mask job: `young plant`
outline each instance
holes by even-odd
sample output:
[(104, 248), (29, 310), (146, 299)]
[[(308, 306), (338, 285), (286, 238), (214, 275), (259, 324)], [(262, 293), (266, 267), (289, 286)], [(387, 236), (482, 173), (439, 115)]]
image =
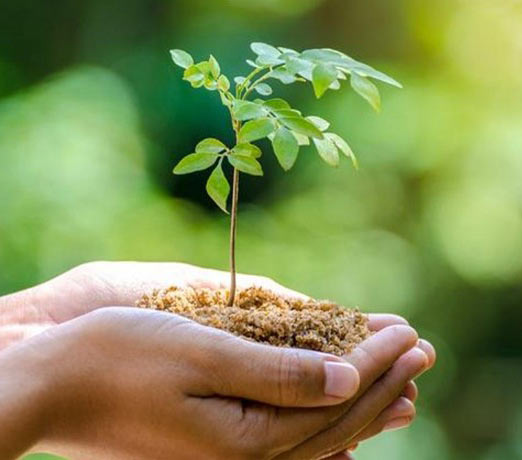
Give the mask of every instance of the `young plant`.
[[(236, 293), (236, 265), (235, 248), (238, 204), (239, 172), (262, 177), (263, 171), (259, 159), (262, 155), (261, 149), (252, 142), (266, 138), (270, 139), (276, 158), (286, 172), (295, 164), (301, 146), (309, 145), (311, 139), (320, 157), (331, 166), (339, 166), (340, 152), (349, 158), (357, 169), (357, 160), (348, 143), (339, 135), (328, 131), (330, 123), (322, 118), (315, 116), (305, 116), (281, 98), (269, 98), (273, 92), (268, 80), (277, 80), (286, 85), (298, 82), (310, 82), (317, 98), (322, 97), (327, 90), (339, 90), (343, 81), (349, 78), (352, 88), (367, 101), (376, 111), (380, 110), (380, 93), (370, 78), (401, 88), (400, 84), (390, 77), (333, 49), (312, 49), (301, 52), (281, 47), (277, 48), (263, 43), (251, 43), (251, 49), (256, 55), (255, 59), (246, 61), (253, 69), (248, 75), (235, 77), (233, 92), (230, 80), (222, 73), (218, 61), (211, 55), (208, 60), (195, 63), (191, 55), (181, 50), (170, 50), (174, 64), (184, 69), (183, 79), (187, 81), (195, 88), (202, 88), (219, 93), (222, 104), (230, 111), (231, 123), (236, 136), (235, 144), (230, 147), (217, 139), (211, 138), (204, 139), (196, 146), (195, 151), (182, 159), (174, 169), (174, 174), (186, 174), (214, 167), (206, 185), (206, 192), (224, 212), (228, 213), (227, 203), (231, 188), (222, 168), (224, 159), (233, 167), (230, 237), (230, 271), (231, 275), (229, 305), (233, 305)], [(254, 93), (265, 98), (250, 99)]]

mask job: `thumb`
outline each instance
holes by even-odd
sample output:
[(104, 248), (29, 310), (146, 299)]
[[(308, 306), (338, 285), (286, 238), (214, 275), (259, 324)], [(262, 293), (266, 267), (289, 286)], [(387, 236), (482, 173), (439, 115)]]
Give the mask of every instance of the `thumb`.
[(355, 395), (359, 388), (360, 378), (356, 368), (342, 359), (332, 355), (300, 349), (282, 348), (250, 342), (237, 338), (216, 342), (206, 354), (204, 371), (207, 375), (204, 379), (212, 392), (223, 396), (243, 398), (282, 407), (316, 407), (340, 404)]

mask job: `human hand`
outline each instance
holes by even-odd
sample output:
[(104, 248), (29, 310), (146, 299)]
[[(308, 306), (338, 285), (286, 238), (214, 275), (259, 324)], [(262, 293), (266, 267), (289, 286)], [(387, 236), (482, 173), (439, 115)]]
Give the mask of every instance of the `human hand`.
[[(324, 441), (335, 443), (335, 450), (346, 447), (379, 413), (399, 395), (406, 383), (429, 365), (426, 355), (416, 347), (417, 335), (412, 328), (402, 325), (386, 327), (372, 336), (347, 357), (353, 367), (336, 357), (306, 350), (278, 348), (249, 342), (222, 331), (206, 327), (176, 315), (130, 308), (103, 308), (48, 330), (44, 333), (9, 348), (0, 355), (0, 366), (14, 387), (21, 368), (27, 382), (38, 382), (43, 391), (38, 413), (46, 423), (38, 423), (34, 440), (38, 450), (49, 450), (72, 458), (153, 459), (309, 459), (324, 458)], [(10, 446), (0, 446), (0, 458), (14, 458), (23, 452), (13, 450), (13, 440), (24, 423), (14, 423), (11, 416), (4, 427), (0, 416), (0, 426)], [(2, 388), (4, 401), (9, 401), (9, 389)], [(353, 398), (355, 392), (362, 396)]]
[[(146, 293), (171, 286), (217, 289), (229, 287), (229, 273), (180, 263), (99, 262), (90, 262), (74, 268), (52, 279), (30, 289), (0, 298), (0, 350), (11, 344), (39, 333), (50, 327), (57, 325), (99, 308), (110, 306), (132, 306)], [(254, 285), (263, 287), (284, 295), (299, 296), (303, 295), (284, 287), (265, 277), (246, 275), (238, 275), (238, 288), (246, 288)]]
[[(216, 288), (226, 287), (228, 283), (228, 273), (199, 268), (183, 264), (169, 263), (95, 262), (78, 267), (42, 285), (0, 300), (16, 308), (0, 309), (0, 347), (17, 341), (92, 310), (110, 305), (132, 305), (145, 292), (166, 287), (170, 285)], [(385, 427), (397, 427), (409, 425), (415, 414), (414, 402), (417, 396), (417, 390), (414, 382), (409, 382), (404, 386), (403, 395), (381, 412), (357, 437), (352, 439), (351, 446), (380, 432)], [(241, 287), (259, 285), (287, 295), (302, 295), (289, 290), (266, 278), (244, 275), (239, 275), (238, 280)], [(402, 318), (391, 315), (370, 315), (370, 328), (375, 331), (394, 324), (408, 324)], [(421, 341), (418, 346), (425, 351), (428, 356), (429, 368), (433, 365), (435, 358), (433, 347), (426, 342)]]

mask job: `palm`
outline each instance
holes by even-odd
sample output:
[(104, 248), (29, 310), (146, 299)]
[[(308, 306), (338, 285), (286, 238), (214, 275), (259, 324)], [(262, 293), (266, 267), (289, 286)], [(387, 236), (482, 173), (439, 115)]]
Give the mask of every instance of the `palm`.
[[(227, 287), (229, 282), (229, 273), (177, 263), (102, 262), (101, 262), (95, 262), (80, 266), (35, 288), (14, 295), (26, 299), (17, 311), (0, 310), (0, 350), (9, 344), (36, 334), (52, 326), (65, 322), (99, 308), (110, 306), (133, 306), (140, 297), (145, 293), (175, 285), (182, 287), (203, 287), (214, 289)], [(249, 275), (238, 275), (238, 287), (243, 288), (254, 285), (261, 286), (285, 295), (298, 296), (304, 295), (281, 286), (268, 278)], [(370, 315), (370, 327), (375, 330), (399, 320), (395, 318), (386, 320), (381, 316)]]

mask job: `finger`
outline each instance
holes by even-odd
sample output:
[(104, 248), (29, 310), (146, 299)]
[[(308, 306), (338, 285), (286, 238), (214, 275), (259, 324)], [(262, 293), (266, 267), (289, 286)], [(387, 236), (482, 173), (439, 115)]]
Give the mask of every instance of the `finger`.
[(420, 339), (418, 342), (417, 346), (425, 352), (428, 358), (428, 368), (432, 368), (434, 365), (436, 361), (436, 353), (435, 349), (431, 343), (424, 339)]
[[(416, 345), (417, 336), (414, 330), (407, 326), (393, 326), (376, 333), (357, 347), (364, 349), (364, 352), (353, 351), (346, 359), (351, 360), (351, 364), (356, 368), (360, 376), (360, 387), (358, 394), (365, 392), (360, 388), (367, 388), (389, 369), (390, 369), (400, 356)], [(300, 410), (279, 408), (273, 413), (268, 414), (271, 421), (269, 432), (263, 436), (273, 445), (283, 444), (292, 448), (314, 436), (319, 432), (329, 428), (338, 419), (348, 413), (351, 405), (355, 402), (357, 396), (343, 404), (327, 408), (308, 410)], [(354, 435), (366, 425), (362, 425), (352, 434)], [(379, 408), (383, 410), (389, 403), (383, 405)]]
[(368, 326), (370, 330), (374, 331), (378, 331), (386, 327), (394, 325), (407, 325), (409, 324), (407, 320), (400, 316), (391, 314), (368, 314)]
[[(230, 279), (230, 274), (226, 272), (203, 268), (187, 264), (177, 263), (114, 262), (92, 262), (78, 267), (50, 281), (49, 284), (55, 287), (55, 291), (71, 293), (71, 289), (75, 290), (72, 296), (81, 301), (82, 305), (75, 305), (74, 310), (80, 312), (88, 311), (107, 306), (123, 306), (134, 305), (142, 296), (155, 290), (162, 290), (174, 285), (181, 288), (190, 287), (195, 289), (199, 288), (218, 289), (229, 287)], [(264, 287), (284, 296), (307, 298), (305, 295), (284, 287), (268, 278), (251, 275), (237, 274), (237, 282), (239, 287), (244, 288), (255, 286)], [(64, 312), (65, 320), (70, 319), (70, 313)]]
[[(223, 332), (207, 328), (208, 334), (198, 334), (198, 346), (187, 348), (197, 350), (200, 354), (187, 356), (192, 364), (197, 363), (203, 369), (191, 383), (190, 395), (203, 396), (207, 407), (210, 400), (215, 400), (219, 407), (216, 423), (223, 418), (223, 401), (235, 401), (241, 442), (248, 448), (254, 448), (260, 452), (270, 452), (272, 458), (301, 444), (318, 433), (330, 428), (335, 421), (346, 414), (354, 400), (335, 406), (303, 409), (287, 408), (257, 403), (241, 404), (239, 399), (224, 399), (221, 395), (238, 395), (253, 400), (273, 400), (273, 395), (267, 395), (267, 389), (275, 386), (269, 382), (278, 374), (287, 374), (270, 368), (278, 361), (274, 359), (267, 359), (267, 351), (290, 351), (247, 342)], [(392, 326), (373, 335), (358, 347), (365, 347), (365, 352), (359, 355), (359, 361), (355, 360), (359, 371), (368, 381), (366, 387), (389, 369), (398, 358), (417, 343), (417, 336), (414, 330), (406, 326)], [(188, 401), (194, 401), (194, 412), (202, 409), (200, 397), (191, 397)], [(230, 349), (223, 355), (217, 352), (223, 348), (222, 340), (226, 336)], [(276, 396), (276, 400), (279, 404), (281, 388), (277, 383), (272, 391)], [(257, 348), (251, 356), (252, 347), (259, 347), (263, 354), (257, 359)], [(213, 413), (206, 411), (204, 419), (208, 424)], [(361, 425), (353, 432), (353, 436), (366, 425)], [(267, 363), (269, 367), (264, 370), (263, 363)], [(313, 456), (303, 456), (298, 458), (308, 458)], [(247, 345), (246, 349), (241, 345)]]
[(18, 325), (0, 326), (0, 350), (4, 349), (11, 345), (15, 343), (29, 338), (42, 332), (51, 327), (51, 325), (41, 324), (29, 324), (25, 325)]
[(206, 390), (225, 396), (244, 398), (283, 407), (314, 407), (339, 404), (349, 399), (357, 392), (361, 394), (379, 377), (390, 368), (397, 358), (415, 345), (418, 339), (416, 331), (408, 326), (391, 326), (370, 337), (353, 350), (344, 360), (340, 358), (312, 351), (273, 347), (245, 341), (227, 334), (228, 338), (217, 343), (213, 341), (206, 346), (199, 344), (199, 349), (205, 349), (202, 368), (216, 378), (202, 380), (207, 386)]
[[(282, 407), (316, 407), (340, 404), (353, 396), (359, 388), (359, 375), (355, 367), (336, 356), (307, 350), (274, 347), (247, 341), (227, 334), (226, 338), (201, 343), (201, 338), (198, 339), (198, 346), (201, 351), (195, 358), (199, 366), (199, 374), (196, 379), (191, 381), (187, 389), (190, 396), (200, 396), (219, 395), (228, 397), (241, 398)], [(206, 331), (214, 336), (214, 332)]]
[(416, 383), (412, 381), (408, 381), (403, 390), (402, 395), (408, 399), (413, 403), (415, 403), (417, 399), (418, 395), (418, 389)]
[(349, 355), (345, 356), (345, 360), (357, 368), (361, 377), (361, 384), (359, 390), (358, 395), (363, 394), (370, 385), (389, 369), (400, 356), (415, 346), (418, 341), (418, 336), (415, 330), (409, 326), (401, 325), (395, 325), (386, 327), (363, 342), (352, 351)]
[[(396, 423), (402, 417), (414, 417), (416, 411), (413, 403), (414, 403), (417, 398), (418, 391), (416, 384), (412, 381), (408, 381), (401, 395), (402, 396), (398, 398), (379, 415), (375, 420), (371, 422), (369, 426), (364, 429), (364, 434), (359, 434), (354, 440), (356, 443), (374, 436), (383, 431), (382, 425), (379, 420), (383, 418), (387, 419), (386, 423), (394, 421)], [(400, 400), (403, 400), (409, 401), (409, 404)], [(410, 419), (406, 425), (408, 425), (411, 421)]]
[(352, 442), (358, 443), (368, 439), (384, 431), (392, 429), (396, 429), (407, 426), (412, 422), (416, 414), (416, 410), (414, 405), (411, 401), (404, 397), (399, 397), (383, 411), (363, 430), (354, 438), (349, 441)]
[(326, 460), (354, 460), (354, 458), (352, 454), (350, 452), (346, 451), (336, 454), (335, 454), (332, 456), (327, 458)]
[(428, 359), (424, 352), (417, 348), (413, 348), (398, 359), (391, 369), (360, 398), (356, 401), (347, 414), (337, 421), (334, 426), (319, 433), (295, 448), (290, 452), (277, 457), (278, 460), (295, 460), (305, 458), (320, 458), (343, 450), (353, 443), (354, 437), (373, 421), (377, 418), (381, 411), (395, 400), (400, 394), (407, 382), (426, 369)]

